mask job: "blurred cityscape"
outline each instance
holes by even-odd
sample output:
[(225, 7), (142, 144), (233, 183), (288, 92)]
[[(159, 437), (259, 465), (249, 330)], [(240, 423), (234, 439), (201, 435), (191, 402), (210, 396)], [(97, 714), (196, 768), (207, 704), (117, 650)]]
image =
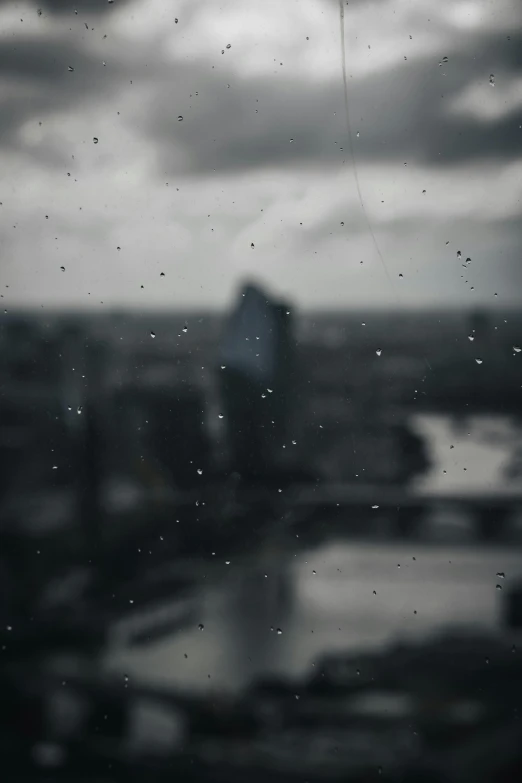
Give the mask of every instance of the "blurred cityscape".
[[(497, 694), (511, 688), (515, 629), (498, 636), (499, 628), (520, 626), (522, 609), (516, 578), (522, 577), (522, 525), (520, 393), (520, 315), (512, 312), (305, 313), (254, 284), (246, 283), (230, 314), (113, 313), (108, 315), (6, 313), (0, 326), (0, 440), (1, 446), (0, 537), (1, 622), (4, 675), (21, 686), (5, 685), (7, 719), (30, 699), (43, 700), (53, 714), (62, 708), (53, 688), (71, 682), (72, 716), (89, 691), (93, 712), (120, 716), (108, 733), (121, 738), (129, 729), (127, 711), (143, 696), (150, 705), (136, 732), (148, 774), (151, 752), (162, 760), (198, 758), (196, 779), (235, 780), (236, 769), (213, 778), (208, 763), (263, 773), (272, 768), (285, 779), (287, 763), (319, 780), (370, 779), (377, 773), (405, 781), (413, 768), (422, 779), (464, 780), (467, 761), (454, 762), (443, 737), (460, 723), (483, 731), (482, 709), (497, 728), (500, 702), (504, 732), (518, 709), (516, 697)], [(55, 748), (71, 753), (70, 718), (53, 718), (27, 740), (16, 728), (6, 733), (17, 764), (31, 743), (31, 773), (64, 767), (76, 777), (81, 757), (99, 774), (99, 748), (90, 745), (86, 723), (77, 729), (69, 768)], [(424, 692), (431, 676), (440, 677), (450, 703), (442, 718), (397, 706), (397, 687), (405, 700)], [(488, 673), (496, 702), (484, 696), (480, 708), (465, 701), (486, 676), (482, 667), (496, 656)], [(192, 733), (188, 747), (173, 738), (171, 709), (184, 711)], [(233, 706), (209, 707), (205, 693), (240, 693)], [(23, 661), (36, 658), (43, 679), (29, 686)], [(512, 740), (505, 761), (508, 769), (521, 767)], [(275, 717), (287, 727), (288, 737), (271, 737)], [(474, 649), (475, 681), (461, 680)], [(430, 731), (447, 756), (435, 764)], [(325, 709), (343, 710), (343, 721), (326, 717)], [(222, 720), (228, 728), (222, 741), (215, 739)], [(376, 657), (399, 637), (402, 645)], [(470, 763), (485, 769), (481, 753)], [(448, 666), (463, 666), (462, 673), (449, 674)], [(307, 763), (297, 762), (305, 744)], [(509, 592), (501, 593), (509, 569)], [(298, 699), (302, 712), (287, 703)], [(479, 747), (473, 734), (470, 754)]]

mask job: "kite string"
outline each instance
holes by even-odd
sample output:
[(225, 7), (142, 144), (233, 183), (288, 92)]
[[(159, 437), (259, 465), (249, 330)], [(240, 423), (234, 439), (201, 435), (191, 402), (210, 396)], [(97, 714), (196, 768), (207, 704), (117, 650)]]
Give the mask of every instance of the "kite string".
[(345, 48), (345, 35), (344, 12), (343, 0), (339, 0), (340, 16), (341, 50), (341, 54), (344, 96), (344, 103), (349, 149), (352, 161), (354, 179), (361, 207), (367, 227), (372, 239), (375, 249), (387, 278), (394, 293), (397, 298), (397, 294), (382, 254), (377, 241), (366, 210), (361, 190), (355, 157), (351, 129), (349, 116), (348, 93)]
[[(346, 68), (344, 11), (343, 0), (339, 0), (340, 16), (341, 50), (342, 69), (344, 93), (344, 99), (345, 115), (349, 148), (352, 162), (354, 178), (361, 207), (364, 217), (376, 251), (384, 271), (396, 298), (399, 303), (400, 299), (397, 293), (377, 241), (367, 213), (361, 191), (354, 151), (349, 115), (347, 77)], [(432, 369), (426, 357), (424, 356), (424, 361), (430, 370)]]

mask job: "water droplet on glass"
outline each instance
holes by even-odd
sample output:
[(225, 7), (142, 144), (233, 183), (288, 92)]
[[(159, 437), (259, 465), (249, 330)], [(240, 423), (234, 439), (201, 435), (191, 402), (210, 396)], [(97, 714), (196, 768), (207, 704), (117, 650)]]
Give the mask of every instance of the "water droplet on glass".
[(377, 348), (376, 353), (377, 356), (381, 356), (382, 352), (382, 350)]
[(227, 560), (226, 562), (225, 560), (225, 563), (227, 566), (230, 565), (231, 561)]
[(471, 335), (468, 335), (468, 340), (470, 341), (474, 341), (474, 339), (475, 339), (473, 334), (469, 334)]
[(197, 469), (197, 471), (198, 475), (202, 475), (203, 474), (203, 470), (201, 469)]
[(477, 364), (481, 365), (483, 362), (484, 361), (480, 358), (476, 358), (475, 360)]
[(279, 635), (283, 635), (281, 634), (283, 633), (281, 628), (277, 628), (276, 632), (278, 636)]
[(218, 418), (221, 419), (225, 418), (224, 417), (224, 416), (221, 412), (219, 415), (218, 413)]
[(442, 59), (443, 64), (448, 62), (448, 58), (449, 57), (445, 56)]
[(152, 332), (151, 330), (150, 335), (153, 340), (156, 336), (155, 332), (153, 331)]
[(182, 115), (178, 115), (177, 119), (178, 121), (179, 122), (183, 121), (183, 117)]
[(497, 579), (498, 578), (504, 579), (505, 577), (505, 573), (503, 572), (497, 572), (496, 575)]
[(490, 74), (489, 80), (489, 84), (492, 86), (495, 86), (495, 79), (494, 74)]
[(231, 48), (231, 44), (229, 42), (226, 46), (226, 49), (230, 49)]
[(70, 66), (68, 66), (68, 71), (70, 72), (74, 72), (74, 67)]
[(513, 351), (516, 353), (520, 353), (522, 350), (522, 348), (518, 346), (513, 346)]
[(462, 256), (462, 254), (460, 250), (458, 250), (457, 253), (457, 257), (459, 260)]
[(94, 144), (98, 144), (99, 139), (97, 137), (93, 137), (93, 142)]
[(372, 505), (372, 509), (378, 509), (379, 507), (379, 505), (375, 504), (376, 505)]
[(502, 590), (502, 586), (499, 584), (497, 584), (496, 587), (497, 590)]
[(62, 266), (60, 268), (62, 272), (65, 272), (65, 268), (66, 267)]
[(198, 623), (198, 628), (201, 632), (204, 629), (204, 625), (201, 623), (199, 625)]
[(77, 409), (77, 414), (80, 415), (81, 415), (83, 410), (82, 406), (78, 406)]
[(185, 324), (182, 329), (183, 334), (188, 332), (188, 326)]

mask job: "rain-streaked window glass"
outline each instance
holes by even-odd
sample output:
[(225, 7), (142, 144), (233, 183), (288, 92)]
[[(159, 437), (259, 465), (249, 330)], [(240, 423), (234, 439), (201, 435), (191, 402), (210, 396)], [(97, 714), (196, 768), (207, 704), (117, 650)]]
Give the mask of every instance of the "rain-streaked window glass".
[(77, 779), (150, 781), (156, 774), (196, 781), (363, 781), (489, 783), (522, 779), (522, 661), (522, 260), (522, 4), (513, 0), (0, 0), (0, 749), (9, 780)]

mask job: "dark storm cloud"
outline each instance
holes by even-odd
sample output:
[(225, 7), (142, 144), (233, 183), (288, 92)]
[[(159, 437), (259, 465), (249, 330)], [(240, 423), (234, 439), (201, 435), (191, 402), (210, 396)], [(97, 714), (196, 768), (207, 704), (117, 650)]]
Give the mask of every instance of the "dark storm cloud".
[[(4, 86), (0, 106), (0, 136), (3, 147), (19, 148), (17, 132), (26, 121), (32, 119), (43, 121), (48, 113), (58, 110), (71, 109), (77, 104), (88, 100), (90, 96), (99, 95), (112, 90), (119, 75), (118, 66), (108, 58), (106, 68), (100, 59), (92, 56), (78, 46), (60, 39), (48, 40), (21, 39), (17, 37), (0, 43), (0, 77)], [(53, 163), (52, 159), (40, 162)], [(69, 72), (69, 65), (75, 70)]]
[[(107, 13), (119, 7), (129, 0), (116, 0), (116, 2), (111, 2), (108, 0), (36, 0), (33, 4), (34, 12), (40, 14), (49, 13), (63, 15), (80, 15), (85, 12), (98, 14), (103, 13)], [(0, 0), (0, 6), (5, 5), (13, 5), (12, 0)]]
[[(10, 86), (0, 101), (1, 143), (5, 146), (18, 146), (17, 131), (27, 119), (43, 119), (47, 113), (67, 108), (101, 95), (117, 95), (123, 83), (146, 84), (151, 98), (137, 104), (131, 124), (158, 150), (158, 165), (162, 175), (265, 168), (270, 165), (320, 167), (336, 164), (350, 156), (343, 103), (340, 48), (338, 75), (326, 83), (311, 83), (275, 63), (273, 75), (242, 79), (220, 64), (165, 64), (156, 53), (133, 45), (132, 60), (108, 42), (106, 68), (86, 48), (91, 31), (84, 31), (79, 41), (22, 39), (17, 35), (0, 44), (0, 78)], [(445, 109), (461, 91), (478, 80), (485, 85), (484, 100), (489, 100), (489, 90), (501, 89), (503, 81), (522, 72), (522, 34), (466, 34), (458, 51), (443, 51), (439, 56), (398, 62), (393, 68), (353, 79), (348, 75), (349, 112), (355, 158), (359, 161), (388, 161), (454, 163), (475, 159), (509, 159), (520, 152), (522, 137), (519, 115), (513, 114), (486, 123), (470, 117), (452, 115)], [(117, 5), (95, 0), (72, 3), (61, 0), (50, 0), (37, 6), (62, 13), (87, 10), (104, 11)], [(489, 74), (494, 72), (497, 87), (489, 88)], [(439, 66), (443, 56), (448, 56), (449, 62)], [(92, 35), (102, 36), (101, 28)]]
[[(9, 38), (4, 37), (0, 47), (0, 79), (4, 86), (0, 106), (0, 142), (2, 146), (17, 147), (16, 132), (25, 121), (32, 118), (42, 119), (50, 112), (73, 106), (95, 94), (101, 94), (114, 87), (114, 80), (118, 73), (117, 65), (111, 59), (110, 50), (106, 59), (107, 66), (102, 74), (102, 61), (88, 54), (78, 42), (68, 42), (62, 38), (37, 40), (23, 37), (23, 29)], [(83, 17), (86, 13), (106, 16), (117, 7), (121, 6), (129, 0), (122, 0), (112, 3), (107, 0), (36, 0), (33, 5), (34, 13), (40, 15), (70, 16), (77, 21), (77, 30), (73, 26), (72, 31), (87, 35), (93, 30), (85, 31)], [(0, 6), (13, 6), (12, 0), (0, 0)], [(73, 73), (68, 70), (69, 66), (74, 68)]]
[[(180, 143), (185, 153), (184, 170), (196, 173), (211, 170), (236, 170), (279, 165), (323, 165), (337, 162), (348, 154), (341, 74), (326, 84), (314, 84), (285, 75), (284, 67), (277, 68), (273, 76), (241, 81), (235, 75), (221, 71), (198, 68), (184, 70), (176, 65), (176, 83), (154, 88), (151, 108), (134, 118), (147, 137), (156, 139), (164, 168), (180, 173), (179, 155), (171, 153)], [(350, 120), (355, 156), (362, 161), (393, 160), (427, 163), (456, 163), (476, 159), (509, 159), (520, 152), (522, 139), (517, 112), (488, 122), (449, 113), (446, 108), (469, 85), (479, 82), (484, 85), (484, 101), (489, 100), (489, 90), (502, 89), (502, 81), (519, 74), (522, 69), (522, 35), (496, 35), (463, 40), (463, 47), (457, 52), (443, 52), (440, 57), (400, 62), (392, 68), (355, 80), (348, 79)], [(490, 73), (495, 74), (496, 88), (489, 86)], [(442, 56), (448, 56), (449, 62), (439, 66)], [(164, 84), (164, 72), (156, 77)]]

